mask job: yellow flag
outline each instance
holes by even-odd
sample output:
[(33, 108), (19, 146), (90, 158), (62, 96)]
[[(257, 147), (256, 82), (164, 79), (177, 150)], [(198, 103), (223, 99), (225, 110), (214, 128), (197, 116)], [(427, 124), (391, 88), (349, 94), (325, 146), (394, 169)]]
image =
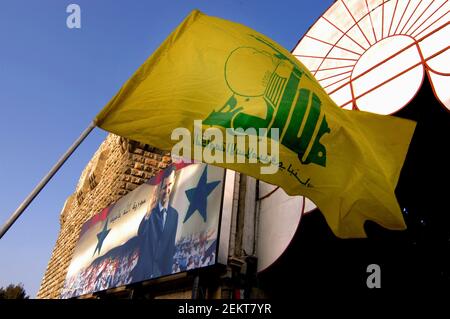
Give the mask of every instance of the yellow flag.
[[(245, 26), (193, 11), (135, 73), (96, 117), (97, 125), (110, 132), (169, 151), (178, 141), (170, 139), (174, 128), (186, 128), (192, 135), (193, 148), (199, 145), (195, 133), (194, 120), (202, 120), (203, 128), (213, 127), (224, 131), (228, 128), (279, 129), (279, 169), (273, 174), (262, 174), (260, 168), (268, 163), (257, 157), (257, 163), (221, 163), (217, 165), (244, 173), (272, 184), (279, 185), (290, 195), (305, 195), (320, 208), (333, 232), (341, 238), (366, 237), (363, 226), (365, 220), (372, 220), (389, 229), (402, 229), (406, 227), (394, 192), (415, 125), (412, 121), (364, 112), (343, 110), (336, 106), (307, 69), (285, 49), (267, 37)], [(253, 158), (253, 151), (246, 147), (244, 157)], [(205, 143), (204, 136), (200, 136), (204, 151), (211, 142)], [(224, 144), (224, 153), (230, 149)]]

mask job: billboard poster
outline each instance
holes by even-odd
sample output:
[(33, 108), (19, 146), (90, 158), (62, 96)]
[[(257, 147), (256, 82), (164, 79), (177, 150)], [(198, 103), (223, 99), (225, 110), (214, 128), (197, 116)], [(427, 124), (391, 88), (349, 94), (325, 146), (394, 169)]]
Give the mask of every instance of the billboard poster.
[(217, 262), (218, 237), (222, 206), (225, 172), (223, 168), (200, 164), (173, 164), (122, 198), (114, 204), (104, 209), (83, 224), (66, 277), (60, 298), (69, 298), (156, 278), (172, 274), (212, 265)]

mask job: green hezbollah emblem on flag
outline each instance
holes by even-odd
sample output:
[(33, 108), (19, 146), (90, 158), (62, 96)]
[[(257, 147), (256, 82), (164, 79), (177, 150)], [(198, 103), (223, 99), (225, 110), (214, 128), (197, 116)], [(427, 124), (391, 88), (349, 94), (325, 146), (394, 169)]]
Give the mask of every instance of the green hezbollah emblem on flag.
[[(314, 163), (326, 167), (326, 147), (319, 142), (323, 134), (331, 132), (321, 107), (321, 101), (317, 95), (299, 87), (300, 79), (304, 73), (283, 54), (278, 50), (258, 37), (253, 37), (267, 45), (272, 52), (251, 47), (240, 47), (232, 51), (225, 62), (225, 80), (233, 94), (219, 111), (214, 111), (202, 122), (205, 124), (237, 129), (257, 128), (266, 128), (270, 138), (270, 128), (278, 128), (282, 133), (281, 144), (298, 154), (298, 157), (302, 164)], [(266, 117), (262, 118), (245, 112), (245, 104), (260, 103), (266, 111)], [(245, 72), (242, 76), (242, 68), (250, 70)], [(252, 56), (249, 66), (248, 56)], [(292, 116), (288, 117), (292, 110)]]
[[(192, 138), (195, 134), (194, 120), (202, 120), (205, 127), (211, 126), (224, 132), (228, 128), (260, 128), (264, 129), (279, 128), (279, 169), (273, 174), (261, 174), (262, 163), (223, 163), (217, 165), (244, 173), (272, 184), (281, 186), (288, 195), (306, 195), (320, 208), (333, 232), (340, 237), (365, 237), (364, 221), (372, 220), (389, 229), (405, 229), (405, 224), (394, 192), (415, 126), (413, 122), (393, 117), (339, 109), (306, 68), (286, 50), (265, 36), (245, 26), (193, 11), (135, 73), (97, 116), (98, 126), (113, 133), (169, 151), (181, 139), (170, 139), (175, 129), (182, 128)], [(192, 144), (194, 150), (197, 144), (195, 137)]]

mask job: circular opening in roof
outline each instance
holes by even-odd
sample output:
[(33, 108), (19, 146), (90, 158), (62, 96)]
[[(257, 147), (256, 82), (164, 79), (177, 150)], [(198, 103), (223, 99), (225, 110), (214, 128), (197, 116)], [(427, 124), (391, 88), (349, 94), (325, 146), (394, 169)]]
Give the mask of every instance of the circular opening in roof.
[(351, 75), (351, 83), (357, 107), (361, 110), (381, 114), (391, 114), (406, 106), (415, 95), (419, 89), (422, 83), (424, 73), (424, 69), (419, 49), (413, 38), (403, 35), (396, 35), (384, 39), (371, 46), (360, 58), (357, 62)]

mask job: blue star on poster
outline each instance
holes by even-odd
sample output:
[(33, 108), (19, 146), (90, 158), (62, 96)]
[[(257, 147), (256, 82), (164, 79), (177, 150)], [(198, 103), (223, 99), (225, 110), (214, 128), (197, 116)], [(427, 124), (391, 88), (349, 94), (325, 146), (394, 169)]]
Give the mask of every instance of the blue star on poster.
[(207, 182), (207, 167), (206, 165), (202, 174), (196, 187), (189, 189), (185, 191), (187, 197), (189, 201), (189, 206), (185, 217), (183, 223), (185, 223), (197, 210), (203, 219), (205, 223), (207, 219), (207, 199), (209, 195), (220, 183), (220, 181)]
[(107, 229), (108, 219), (107, 219), (102, 230), (98, 233), (97, 234), (98, 242), (93, 254), (94, 256), (97, 250), (99, 255), (104, 241), (111, 229)]

